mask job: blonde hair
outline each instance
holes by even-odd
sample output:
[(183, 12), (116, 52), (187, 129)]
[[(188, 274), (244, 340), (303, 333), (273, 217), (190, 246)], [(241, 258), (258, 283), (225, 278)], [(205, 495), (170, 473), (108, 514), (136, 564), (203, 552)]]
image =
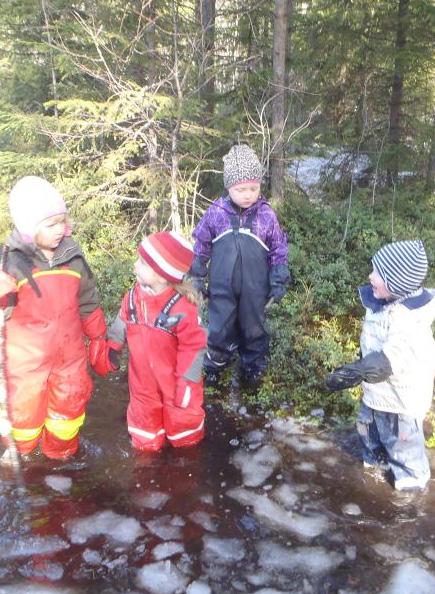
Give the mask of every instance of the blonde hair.
[(179, 293), (184, 296), (192, 303), (198, 306), (202, 305), (201, 304), (201, 298), (198, 292), (195, 288), (191, 280), (189, 279), (183, 279), (182, 283), (172, 285), (175, 290)]

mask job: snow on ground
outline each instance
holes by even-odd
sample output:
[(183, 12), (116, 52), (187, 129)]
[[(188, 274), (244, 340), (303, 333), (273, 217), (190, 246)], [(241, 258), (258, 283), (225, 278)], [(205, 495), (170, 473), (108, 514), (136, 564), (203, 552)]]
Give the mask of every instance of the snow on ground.
[(293, 160), (288, 170), (290, 177), (293, 177), (298, 185), (308, 193), (321, 183), (325, 176), (332, 175), (334, 181), (339, 181), (342, 176), (342, 172), (351, 169), (354, 181), (360, 179), (371, 164), (369, 157), (363, 154), (356, 156), (346, 151), (332, 150), (326, 153), (325, 156), (307, 155)]
[(65, 523), (66, 530), (72, 543), (79, 544), (84, 543), (91, 538), (98, 535), (105, 535), (116, 542), (127, 544), (132, 543), (145, 532), (136, 519), (120, 515), (110, 510), (106, 510), (92, 515), (75, 520), (71, 520)]

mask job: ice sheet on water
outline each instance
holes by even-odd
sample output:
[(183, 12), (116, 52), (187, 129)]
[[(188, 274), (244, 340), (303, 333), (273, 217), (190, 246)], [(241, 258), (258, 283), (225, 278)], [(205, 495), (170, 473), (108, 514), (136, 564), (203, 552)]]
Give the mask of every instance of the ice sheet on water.
[(202, 560), (208, 564), (228, 564), (235, 563), (242, 560), (245, 555), (245, 547), (242, 540), (235, 538), (220, 538), (207, 535), (203, 537), (204, 545), (202, 553)]
[(14, 538), (13, 540), (9, 539), (0, 541), (0, 559), (5, 560), (32, 556), (37, 555), (52, 554), (70, 547), (69, 543), (57, 536), (50, 536), (24, 535)]
[(90, 565), (99, 565), (102, 561), (102, 557), (100, 553), (98, 551), (90, 549), (85, 549), (82, 554), (84, 561)]
[(316, 466), (314, 463), (305, 461), (294, 465), (294, 468), (303, 472), (310, 472), (315, 473), (317, 470)]
[(272, 428), (274, 432), (276, 438), (281, 439), (279, 438), (288, 435), (293, 435), (304, 434), (304, 430), (303, 426), (300, 421), (296, 420), (290, 417), (284, 419), (280, 418), (277, 418), (272, 421)]
[(322, 441), (312, 436), (307, 435), (299, 436), (294, 435), (290, 435), (283, 433), (279, 432), (275, 435), (279, 441), (289, 446), (293, 449), (300, 453), (311, 452), (318, 452), (326, 449), (330, 447), (330, 444), (324, 441)]
[(152, 594), (173, 594), (184, 591), (189, 580), (185, 575), (181, 573), (171, 561), (167, 560), (145, 565), (137, 572), (137, 585)]
[(202, 581), (194, 581), (187, 587), (186, 594), (211, 594), (212, 592), (210, 586), (206, 583)]
[(227, 491), (227, 495), (242, 504), (252, 506), (254, 514), (260, 519), (266, 522), (274, 528), (287, 531), (297, 535), (300, 539), (309, 540), (327, 531), (329, 526), (328, 520), (325, 515), (315, 514), (303, 515), (288, 511), (273, 501), (266, 495), (259, 495), (241, 487)]
[(409, 560), (396, 567), (386, 588), (381, 594), (433, 594), (435, 591), (435, 576), (420, 565), (417, 561)]
[(154, 558), (159, 561), (173, 556), (180, 553), (184, 552), (184, 547), (182, 543), (173, 541), (166, 541), (168, 542), (161, 543), (154, 547), (152, 553)]
[(259, 429), (255, 429), (247, 433), (244, 437), (244, 441), (249, 444), (260, 444), (264, 442), (266, 435), (264, 431)]
[(396, 546), (385, 543), (378, 543), (372, 546), (378, 555), (390, 561), (400, 561), (410, 557), (409, 553), (403, 550)]
[(287, 510), (290, 510), (295, 504), (299, 498), (299, 496), (292, 488), (288, 483), (284, 483), (276, 488), (271, 494), (273, 498)]
[(154, 534), (163, 540), (182, 540), (182, 532), (181, 528), (185, 523), (181, 517), (177, 516), (172, 516), (168, 514), (154, 518), (146, 523), (147, 528)]
[(158, 491), (154, 491), (143, 495), (138, 495), (134, 497), (134, 501), (138, 506), (155, 510), (156, 509), (162, 509), (167, 502), (170, 498), (170, 495), (166, 493)]
[(257, 545), (257, 549), (259, 556), (258, 563), (260, 567), (267, 571), (273, 570), (288, 573), (296, 571), (301, 571), (307, 575), (314, 575), (326, 573), (331, 571), (337, 567), (344, 561), (344, 556), (334, 551), (328, 551), (322, 547), (318, 546), (312, 547), (286, 547), (271, 541), (260, 541)]
[(206, 530), (210, 532), (217, 532), (217, 525), (209, 513), (201, 510), (197, 510), (197, 511), (190, 513), (188, 516), (193, 522), (199, 525)]
[(201, 495), (199, 499), (201, 500), (200, 501), (206, 504), (213, 505), (214, 501), (213, 496), (211, 493), (208, 493)]
[(356, 516), (358, 516), (362, 514), (361, 508), (356, 504), (354, 503), (347, 503), (342, 506), (342, 512), (347, 515)]
[(71, 542), (77, 544), (85, 543), (88, 539), (98, 535), (106, 535), (114, 541), (126, 544), (130, 544), (145, 532), (139, 522), (135, 519), (120, 515), (110, 510), (105, 510), (89, 516), (66, 522), (65, 526)]
[(47, 475), (44, 480), (47, 485), (54, 490), (63, 493), (68, 493), (72, 486), (72, 478), (58, 475)]
[(256, 594), (293, 594), (293, 593), (286, 591), (278, 590), (274, 588), (263, 588), (259, 590), (257, 590), (253, 593)]
[(423, 552), (424, 556), (432, 561), (435, 561), (435, 548), (431, 547), (426, 547)]
[(281, 457), (277, 449), (271, 445), (265, 445), (253, 453), (240, 449), (232, 457), (232, 463), (242, 472), (242, 479), (245, 486), (254, 487), (261, 485), (274, 471), (281, 462)]
[(32, 561), (19, 568), (19, 573), (26, 578), (35, 578), (35, 581), (41, 580), (39, 581), (47, 580), (51, 582), (59, 580), (63, 577), (64, 571), (62, 564), (51, 562), (47, 560), (39, 560), (36, 562)]
[(27, 582), (23, 582), (17, 584), (0, 586), (0, 594), (81, 594), (84, 590), (66, 587), (61, 588), (55, 586), (35, 584)]

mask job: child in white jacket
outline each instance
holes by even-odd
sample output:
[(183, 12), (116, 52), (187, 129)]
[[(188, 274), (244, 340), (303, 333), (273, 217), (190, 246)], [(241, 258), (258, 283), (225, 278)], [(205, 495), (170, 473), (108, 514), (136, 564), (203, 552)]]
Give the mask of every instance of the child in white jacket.
[(363, 444), (364, 466), (387, 465), (391, 472), (395, 488), (399, 490), (423, 489), (430, 478), (430, 469), (425, 450), (424, 436), (422, 427), (424, 418), (431, 405), (435, 373), (435, 343), (431, 326), (435, 318), (435, 293), (422, 287), (429, 268), (423, 242), (418, 241), (400, 241), (385, 245), (372, 258), (373, 270), (369, 277), (370, 284), (359, 289), (360, 297), (366, 311), (361, 337), (361, 359), (337, 369), (328, 376), (326, 384), (331, 392), (363, 383), (363, 399), (357, 421), (357, 429)]

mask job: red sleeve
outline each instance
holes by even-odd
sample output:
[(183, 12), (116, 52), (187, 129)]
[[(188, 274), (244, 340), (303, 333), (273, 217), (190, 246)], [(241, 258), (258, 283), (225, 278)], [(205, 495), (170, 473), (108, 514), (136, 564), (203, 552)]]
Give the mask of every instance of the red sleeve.
[(177, 378), (183, 378), (188, 381), (199, 382), (202, 376), (202, 364), (207, 342), (207, 337), (205, 329), (201, 326), (197, 306), (191, 303), (184, 296), (171, 311), (171, 314), (185, 314), (176, 325), (175, 330), (178, 342), (176, 370), (175, 371)]

